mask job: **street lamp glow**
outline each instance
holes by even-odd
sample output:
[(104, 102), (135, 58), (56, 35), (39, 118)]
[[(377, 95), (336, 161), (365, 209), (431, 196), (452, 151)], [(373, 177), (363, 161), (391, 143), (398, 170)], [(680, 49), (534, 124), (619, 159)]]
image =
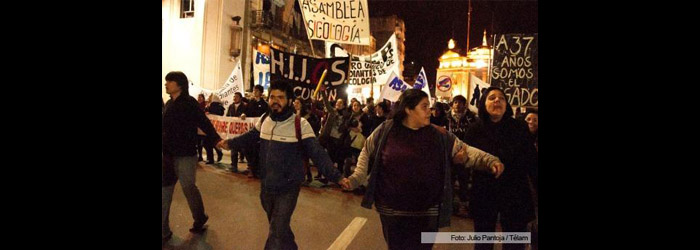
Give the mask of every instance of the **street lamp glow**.
[(482, 60), (477, 60), (475, 64), (476, 68), (483, 68), (487, 66), (487, 64)]

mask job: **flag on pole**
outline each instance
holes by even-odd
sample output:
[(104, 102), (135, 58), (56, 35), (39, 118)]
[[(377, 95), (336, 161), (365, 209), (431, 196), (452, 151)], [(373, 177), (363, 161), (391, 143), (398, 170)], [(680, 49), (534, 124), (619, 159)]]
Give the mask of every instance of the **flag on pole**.
[(419, 89), (426, 93), (428, 95), (428, 99), (430, 102), (431, 107), (434, 101), (431, 97), (431, 95), (429, 89), (429, 87), (426, 74), (423, 67), (422, 66), (420, 73), (419, 73), (413, 86), (414, 89)]
[(245, 91), (242, 75), (241, 64), (239, 60), (231, 74), (227, 79), (222, 88), (215, 93), (220, 97), (222, 104), (226, 109), (233, 101), (233, 97), (236, 92), (244, 93)]
[(469, 97), (468, 104), (468, 108), (473, 112), (478, 113), (478, 102), (481, 97), (481, 96), (486, 89), (490, 87), (490, 84), (487, 83), (478, 78), (473, 75), (470, 75), (469, 88), (472, 93)]
[(385, 87), (383, 87), (382, 91), (378, 100), (380, 101), (384, 99), (394, 102), (398, 101), (400, 95), (410, 86), (407, 84), (397, 76), (395, 72), (392, 72), (391, 76)]

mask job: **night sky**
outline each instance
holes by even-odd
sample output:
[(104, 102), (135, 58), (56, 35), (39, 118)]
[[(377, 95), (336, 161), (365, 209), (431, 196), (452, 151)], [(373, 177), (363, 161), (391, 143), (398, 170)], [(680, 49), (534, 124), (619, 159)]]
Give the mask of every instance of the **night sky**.
[[(450, 38), (456, 39), (456, 48), (461, 55), (466, 55), (467, 25), (468, 0), (368, 0), (370, 17), (396, 15), (404, 20), (406, 29), (406, 55), (405, 59), (406, 63), (414, 62), (418, 71), (422, 65), (425, 69), (430, 83), (434, 85), (436, 72), (439, 65), (438, 59), (447, 49), (447, 43)], [(506, 1), (500, 0), (472, 0), (472, 12), (470, 38), (470, 48), (481, 46), (484, 28), (487, 32), (487, 36), (493, 35), (493, 29), (497, 33), (538, 33), (538, 2), (534, 0)], [(378, 43), (377, 47), (384, 45)]]

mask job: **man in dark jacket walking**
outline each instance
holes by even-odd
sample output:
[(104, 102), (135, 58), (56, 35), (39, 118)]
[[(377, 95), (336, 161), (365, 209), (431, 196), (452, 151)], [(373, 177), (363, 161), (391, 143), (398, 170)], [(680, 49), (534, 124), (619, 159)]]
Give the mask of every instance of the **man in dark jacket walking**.
[(166, 83), (166, 92), (172, 97), (165, 105), (162, 121), (162, 148), (164, 173), (174, 172), (177, 179), (170, 185), (162, 187), (162, 234), (163, 244), (169, 240), (172, 235), (169, 225), (169, 213), (175, 182), (179, 180), (191, 211), (194, 219), (193, 227), (189, 230), (194, 233), (200, 233), (205, 230), (204, 226), (209, 217), (205, 214), (201, 195), (195, 183), (195, 179), (197, 159), (196, 146), (198, 138), (196, 129), (200, 128), (207, 136), (206, 141), (215, 144), (221, 139), (210, 121), (199, 107), (197, 101), (188, 94), (188, 81), (185, 74), (178, 71), (168, 73), (165, 77)]

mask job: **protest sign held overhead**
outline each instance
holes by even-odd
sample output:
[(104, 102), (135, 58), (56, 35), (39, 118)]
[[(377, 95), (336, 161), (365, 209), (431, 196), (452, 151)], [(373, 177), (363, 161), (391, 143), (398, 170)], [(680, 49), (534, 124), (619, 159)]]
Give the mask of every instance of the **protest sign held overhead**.
[(347, 80), (350, 61), (348, 57), (344, 57), (321, 59), (283, 52), (273, 48), (271, 49), (270, 74), (271, 81), (278, 79), (285, 79), (293, 83), (293, 89), (295, 96), (306, 100), (312, 98), (313, 93), (324, 70), (327, 69), (327, 74), (322, 84), (324, 85), (326, 95), (331, 101), (339, 98), (343, 99), (347, 99)]
[(239, 60), (231, 74), (227, 79), (223, 86), (220, 90), (214, 92), (220, 97), (223, 107), (228, 107), (233, 101), (234, 93), (239, 92), (243, 94), (245, 90), (243, 82), (241, 66), (240, 60)]
[(426, 74), (424, 69), (422, 66), (421, 70), (417, 76), (415, 82), (413, 86), (414, 89), (419, 89), (426, 93), (428, 96), (428, 98), (430, 101), (431, 106), (434, 102), (431, 96), (428, 83)]
[[(400, 71), (399, 62), (399, 53), (397, 47), (396, 35), (394, 33), (387, 41), (384, 46), (370, 56), (358, 56), (352, 55), (349, 76), (349, 85), (368, 85), (373, 84), (378, 85), (382, 85), (388, 82), (392, 72), (396, 72), (398, 76)], [(345, 56), (349, 54), (335, 43), (326, 43), (326, 57)]]
[(367, 0), (297, 0), (299, 1), (306, 27), (306, 31), (309, 39), (331, 41), (340, 43), (366, 45), (370, 45), (370, 30), (369, 25), (370, 21)]
[(270, 74), (270, 60), (268, 56), (261, 52), (253, 48), (253, 70), (254, 84), (263, 86), (264, 90), (269, 90)]
[(394, 102), (398, 101), (398, 100), (401, 95), (406, 89), (410, 88), (410, 86), (400, 79), (396, 74), (392, 72), (391, 77), (387, 85), (383, 87), (382, 91), (378, 99), (380, 101), (384, 99)]
[(504, 91), (511, 105), (522, 107), (538, 107), (538, 34), (501, 34), (496, 36), (495, 41), (494, 55), (491, 72), (491, 85), (502, 88)]

